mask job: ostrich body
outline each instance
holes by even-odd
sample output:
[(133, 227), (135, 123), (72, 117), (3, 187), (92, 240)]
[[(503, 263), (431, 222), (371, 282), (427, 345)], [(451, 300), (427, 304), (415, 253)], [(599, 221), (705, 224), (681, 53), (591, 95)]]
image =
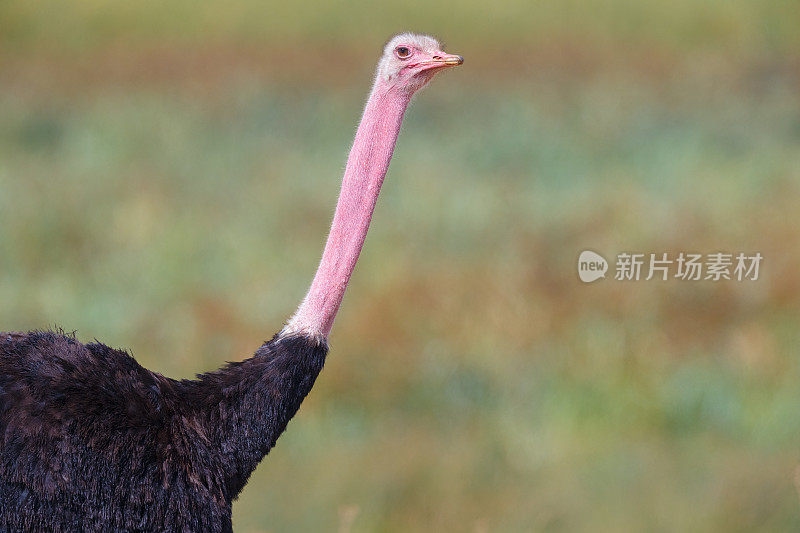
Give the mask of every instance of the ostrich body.
[(321, 262), (305, 299), (283, 329), (248, 358), (190, 380), (174, 380), (142, 368), (128, 353), (98, 343), (84, 344), (60, 332), (0, 333), (0, 531), (178, 531), (231, 532), (231, 505), (260, 461), (268, 453), (312, 387), (323, 366), (328, 349), (326, 340), (362, 247), (405, 111), (414, 93), (446, 66), (461, 64), (461, 57), (444, 53), (435, 38), (403, 33), (387, 43), (347, 162), (338, 203)]

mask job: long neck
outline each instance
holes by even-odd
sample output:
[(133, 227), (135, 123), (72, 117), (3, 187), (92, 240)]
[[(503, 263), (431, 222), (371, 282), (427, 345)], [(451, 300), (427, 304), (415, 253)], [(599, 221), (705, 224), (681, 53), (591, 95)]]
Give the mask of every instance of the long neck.
[(299, 333), (327, 338), (364, 243), (379, 193), (391, 159), (404, 114), (411, 96), (402, 91), (393, 90), (379, 79), (375, 84), (367, 103), (348, 158), (336, 210), (320, 264), (308, 292), (296, 313), (287, 324), (284, 332)]

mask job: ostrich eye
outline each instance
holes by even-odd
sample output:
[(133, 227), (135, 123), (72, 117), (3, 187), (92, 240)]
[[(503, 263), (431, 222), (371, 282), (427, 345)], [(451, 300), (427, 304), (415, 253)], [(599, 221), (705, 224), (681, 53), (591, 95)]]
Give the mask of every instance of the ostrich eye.
[(406, 59), (411, 56), (411, 50), (409, 47), (403, 46), (398, 46), (395, 50), (395, 52), (398, 58), (402, 59)]

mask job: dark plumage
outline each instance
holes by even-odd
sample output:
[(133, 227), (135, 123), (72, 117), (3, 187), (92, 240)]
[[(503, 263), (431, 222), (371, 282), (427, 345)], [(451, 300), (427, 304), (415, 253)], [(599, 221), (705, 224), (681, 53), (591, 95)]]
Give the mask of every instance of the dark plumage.
[(260, 460), (268, 453), (311, 388), (324, 363), (327, 347), (324, 340), (300, 335), (277, 336), (262, 346), (253, 357), (191, 380), (176, 381), (145, 369), (126, 353), (98, 343), (83, 345), (72, 336), (51, 332), (34, 332), (26, 334), (0, 334), (0, 531), (181, 531), (218, 532), (231, 530), (231, 505)]

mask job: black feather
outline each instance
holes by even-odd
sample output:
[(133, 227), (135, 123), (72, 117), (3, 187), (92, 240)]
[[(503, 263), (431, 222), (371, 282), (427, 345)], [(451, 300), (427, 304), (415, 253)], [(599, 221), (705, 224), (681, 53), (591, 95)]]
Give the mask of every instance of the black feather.
[(245, 361), (230, 363), (217, 371), (198, 376), (195, 380), (174, 380), (144, 369), (128, 353), (97, 343), (82, 345), (73, 336), (57, 332), (0, 333), (0, 531), (177, 531), (218, 532), (231, 531), (231, 505), (262, 458), (269, 452), (313, 385), (323, 366), (328, 347), (323, 340), (296, 335), (276, 336)]

